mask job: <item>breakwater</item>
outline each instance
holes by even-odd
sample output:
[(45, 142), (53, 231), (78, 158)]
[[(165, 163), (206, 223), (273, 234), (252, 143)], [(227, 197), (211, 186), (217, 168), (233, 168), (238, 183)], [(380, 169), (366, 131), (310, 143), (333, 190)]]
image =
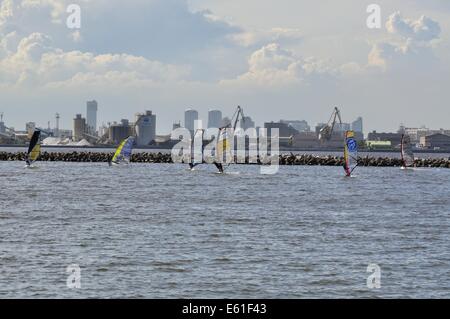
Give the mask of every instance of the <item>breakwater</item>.
[[(38, 161), (63, 162), (85, 162), (97, 163), (110, 161), (113, 157), (113, 153), (86, 152), (73, 152), (69, 153), (55, 152), (43, 152)], [(344, 160), (342, 157), (332, 156), (297, 155), (292, 154), (290, 155), (280, 155), (279, 160), (280, 165), (338, 166), (343, 166)], [(366, 156), (358, 159), (359, 166), (384, 167), (397, 167), (401, 166), (401, 161), (399, 158), (377, 157)], [(132, 155), (131, 161), (137, 163), (173, 163), (172, 159), (170, 154), (162, 153), (138, 153)], [(427, 158), (423, 159), (418, 159), (414, 162), (416, 167), (450, 168), (450, 158)], [(26, 154), (22, 152), (14, 153), (4, 152), (0, 152), (0, 161), (24, 161)], [(248, 158), (245, 163), (249, 163)]]

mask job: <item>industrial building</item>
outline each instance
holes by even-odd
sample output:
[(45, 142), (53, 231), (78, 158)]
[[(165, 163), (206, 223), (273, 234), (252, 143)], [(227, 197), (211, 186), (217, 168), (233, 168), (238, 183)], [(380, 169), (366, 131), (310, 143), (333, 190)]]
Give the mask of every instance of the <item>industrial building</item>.
[(73, 127), (74, 125), (73, 134), (73, 140), (76, 142), (80, 141), (84, 138), (84, 134), (86, 133), (87, 128), (86, 119), (82, 117), (82, 115), (81, 114), (77, 114), (74, 120), (74, 122)]
[(287, 124), (299, 132), (310, 132), (311, 130), (310, 126), (309, 126), (307, 121), (303, 120), (282, 120), (279, 122), (284, 123), (286, 123)]
[(156, 115), (151, 112), (153, 111), (147, 111), (144, 113), (140, 113), (136, 114), (135, 128), (136, 138), (136, 144), (139, 146), (147, 146), (155, 142), (156, 138)]
[(267, 129), (267, 136), (271, 136), (271, 131), (274, 129), (278, 129), (280, 138), (286, 137), (290, 137), (299, 133), (297, 130), (290, 126), (286, 123), (280, 122), (267, 122), (265, 123), (264, 124), (264, 128)]
[(292, 143), (291, 147), (300, 148), (315, 148), (319, 147), (319, 142), (317, 134), (314, 132), (299, 132), (293, 136)]
[(129, 137), (130, 136), (134, 135), (133, 128), (130, 124), (128, 120), (124, 119), (122, 119), (120, 123), (115, 122), (110, 125), (109, 130), (109, 140), (115, 144), (118, 144), (123, 140)]
[(402, 134), (400, 133), (378, 133), (374, 131), (370, 133), (369, 132), (367, 140), (372, 142), (376, 141), (380, 142), (381, 141), (386, 142), (384, 141), (389, 141), (393, 147), (397, 147), (401, 144)]
[(421, 137), (420, 142), (421, 146), (429, 149), (436, 150), (450, 150), (450, 136), (445, 134), (437, 133), (438, 134), (433, 134), (423, 137)]

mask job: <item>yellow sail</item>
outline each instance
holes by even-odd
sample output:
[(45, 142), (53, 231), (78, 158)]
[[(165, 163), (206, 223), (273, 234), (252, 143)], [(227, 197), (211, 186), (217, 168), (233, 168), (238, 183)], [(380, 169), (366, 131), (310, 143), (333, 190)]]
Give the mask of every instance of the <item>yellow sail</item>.
[(41, 149), (40, 140), (40, 136), (41, 132), (37, 129), (33, 134), (32, 139), (31, 137), (30, 143), (26, 157), (26, 162), (28, 166), (32, 165), (38, 158), (40, 155)]
[(127, 139), (125, 139), (125, 140), (121, 142), (121, 143), (117, 149), (112, 159), (112, 162), (117, 162), (118, 157), (121, 155), (122, 150), (124, 146), (127, 141)]
[(216, 149), (218, 163), (226, 163), (231, 161), (231, 142), (229, 129), (224, 128), (220, 132), (219, 139), (217, 145), (217, 151)]
[(30, 154), (29, 153), (29, 158), (31, 162), (33, 162), (37, 160), (40, 155), (41, 149), (41, 145), (39, 144), (37, 144), (32, 150)]
[(128, 137), (128, 138), (122, 141), (116, 151), (111, 161), (112, 162), (117, 164), (121, 162), (125, 162), (129, 163), (131, 161), (132, 151), (134, 143), (135, 142), (134, 137)]

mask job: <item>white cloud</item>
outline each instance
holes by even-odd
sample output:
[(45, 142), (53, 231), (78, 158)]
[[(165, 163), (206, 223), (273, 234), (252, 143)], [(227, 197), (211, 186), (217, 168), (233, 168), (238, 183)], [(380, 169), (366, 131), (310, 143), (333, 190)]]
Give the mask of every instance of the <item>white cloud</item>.
[(390, 34), (400, 37), (400, 40), (394, 38), (378, 42), (374, 44), (368, 58), (368, 67), (378, 67), (385, 71), (396, 69), (400, 69), (406, 72), (421, 70), (436, 61), (433, 50), (432, 42), (440, 37), (441, 28), (439, 23), (430, 18), (422, 15), (418, 20), (404, 19), (398, 11), (389, 17), (385, 27)]
[(81, 8), (82, 28), (76, 32), (66, 27), (66, 20), (69, 14), (65, 12), (67, 7), (73, 0), (1, 0), (0, 17), (0, 35), (16, 31), (21, 38), (26, 37), (32, 33), (40, 33), (48, 35), (53, 39), (55, 46), (66, 51), (77, 50), (99, 54), (117, 54), (126, 53), (169, 62), (199, 54), (210, 46), (225, 45), (227, 36), (240, 30), (219, 19), (212, 19), (208, 11), (191, 12), (185, 0), (134, 0), (127, 2), (120, 0), (83, 0), (77, 1)]
[(246, 47), (255, 46), (259, 46), (274, 42), (283, 44), (290, 43), (299, 43), (303, 37), (303, 33), (299, 29), (287, 28), (273, 28), (269, 30), (260, 30), (246, 31), (239, 33), (230, 35), (230, 37), (233, 42), (239, 45)]
[(423, 15), (417, 20), (404, 19), (399, 11), (390, 16), (386, 24), (386, 27), (389, 33), (393, 34), (397, 34), (405, 38), (409, 38), (413, 40), (420, 41), (430, 41), (439, 38), (441, 32), (441, 28), (439, 23), (430, 18)]
[[(61, 85), (66, 82), (72, 85), (77, 83), (77, 79), (95, 78), (98, 84), (102, 78), (105, 85), (131, 84), (133, 78), (138, 81), (145, 80), (159, 82), (180, 80), (189, 75), (189, 67), (171, 65), (127, 54), (102, 54), (98, 55), (88, 52), (72, 51), (66, 52), (61, 49), (52, 47), (51, 38), (40, 33), (34, 33), (21, 40), (14, 52), (9, 52), (7, 56), (0, 60), (0, 67), (2, 71), (0, 75), (0, 83), (14, 85), (26, 85), (45, 86), (57, 82)], [(121, 82), (125, 78), (128, 82)], [(4, 46), (8, 46), (5, 40)]]
[(249, 68), (247, 72), (239, 76), (235, 79), (231, 80), (222, 81), (223, 84), (233, 84), (256, 85), (271, 87), (279, 87), (285, 85), (299, 84), (321, 76), (329, 77), (334, 75), (335, 71), (328, 63), (311, 58), (304, 59), (298, 56), (293, 52), (282, 48), (278, 43), (271, 43), (254, 52), (250, 57), (248, 61)]

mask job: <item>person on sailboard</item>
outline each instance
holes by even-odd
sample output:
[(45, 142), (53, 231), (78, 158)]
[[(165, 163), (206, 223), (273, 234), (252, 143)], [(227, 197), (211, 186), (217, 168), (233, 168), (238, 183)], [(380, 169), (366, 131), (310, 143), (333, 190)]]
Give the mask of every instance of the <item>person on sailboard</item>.
[(224, 173), (224, 171), (222, 163), (214, 162), (214, 164), (219, 171), (219, 173)]
[(195, 164), (191, 162), (192, 163), (189, 163), (190, 170), (192, 170), (197, 166), (201, 164), (199, 163), (195, 163)]

